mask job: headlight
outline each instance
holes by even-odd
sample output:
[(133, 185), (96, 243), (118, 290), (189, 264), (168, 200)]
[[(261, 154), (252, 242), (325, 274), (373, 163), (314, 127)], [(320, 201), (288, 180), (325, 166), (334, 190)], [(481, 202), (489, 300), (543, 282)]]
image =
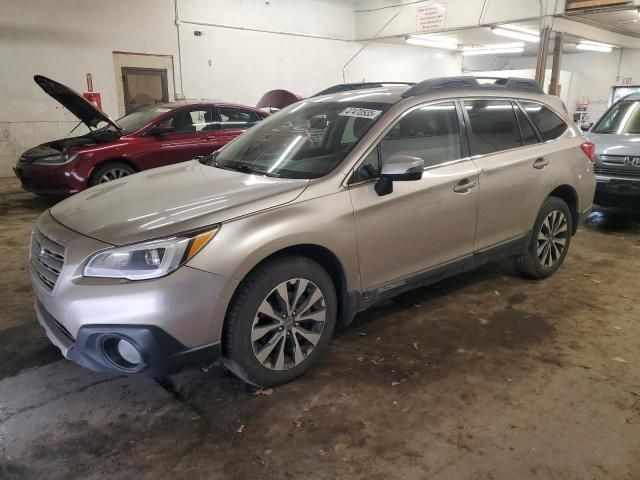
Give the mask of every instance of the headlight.
[(72, 154), (66, 152), (62, 153), (50, 155), (36, 159), (33, 163), (37, 164), (56, 165), (63, 165), (71, 162), (77, 157), (78, 153)]
[(161, 277), (170, 273), (178, 268), (196, 255), (215, 235), (220, 227), (216, 228), (207, 231), (192, 235), (179, 236), (121, 247), (113, 248), (96, 253), (88, 261), (84, 269), (83, 276), (90, 277), (122, 278), (132, 280), (143, 280)]

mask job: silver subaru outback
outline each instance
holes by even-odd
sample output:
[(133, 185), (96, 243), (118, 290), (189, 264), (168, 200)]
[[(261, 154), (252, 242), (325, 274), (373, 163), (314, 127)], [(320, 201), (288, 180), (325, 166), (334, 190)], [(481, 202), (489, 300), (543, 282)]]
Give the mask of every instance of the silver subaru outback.
[(288, 382), (306, 372), (325, 351), (337, 322), (348, 324), (358, 312), (380, 300), (503, 257), (513, 257), (516, 268), (530, 278), (550, 277), (562, 265), (580, 217), (590, 209), (594, 195), (593, 146), (580, 135), (559, 99), (545, 95), (536, 82), (524, 79), (480, 79), (456, 77), (427, 80), (416, 85), (361, 88), (308, 98), (273, 115), (209, 157), (144, 172), (92, 188), (54, 206), (40, 217), (32, 233), (30, 262), (38, 320), (65, 357), (95, 371), (160, 375), (187, 366), (207, 366), (221, 359), (227, 367), (246, 382), (264, 387)]

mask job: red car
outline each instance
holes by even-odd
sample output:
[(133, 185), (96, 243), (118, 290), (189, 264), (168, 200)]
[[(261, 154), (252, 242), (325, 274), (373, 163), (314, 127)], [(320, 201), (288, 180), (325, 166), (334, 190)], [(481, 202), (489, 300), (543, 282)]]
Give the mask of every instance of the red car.
[(185, 161), (212, 153), (266, 117), (269, 113), (247, 106), (205, 101), (175, 102), (150, 106), (136, 111), (114, 121), (79, 94), (68, 87), (38, 74), (33, 80), (48, 94), (58, 101), (83, 122), (91, 131), (85, 135), (48, 142), (28, 150), (21, 155), (14, 170), (24, 189), (33, 193), (50, 196), (69, 196), (96, 184), (107, 182), (143, 170)]

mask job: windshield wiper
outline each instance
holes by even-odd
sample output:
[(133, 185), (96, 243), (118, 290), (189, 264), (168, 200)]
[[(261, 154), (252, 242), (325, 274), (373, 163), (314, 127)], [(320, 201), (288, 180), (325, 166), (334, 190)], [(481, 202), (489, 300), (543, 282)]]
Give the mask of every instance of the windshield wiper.
[(265, 175), (265, 176), (274, 177), (278, 176), (278, 175), (254, 168), (250, 164), (237, 162), (221, 165), (217, 158), (218, 151), (201, 157), (198, 160), (205, 165), (227, 170), (236, 171), (243, 173)]
[(220, 166), (217, 161), (213, 164), (219, 168), (221, 168), (241, 172), (241, 173), (256, 174), (268, 176), (276, 176), (275, 174), (269, 173), (265, 171), (254, 168), (249, 164), (242, 163), (230, 164), (224, 166)]

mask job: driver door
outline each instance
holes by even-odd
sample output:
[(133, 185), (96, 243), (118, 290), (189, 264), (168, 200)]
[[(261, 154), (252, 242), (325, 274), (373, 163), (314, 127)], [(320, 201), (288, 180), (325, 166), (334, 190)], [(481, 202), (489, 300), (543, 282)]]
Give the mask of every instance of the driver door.
[(217, 133), (218, 129), (217, 122), (214, 122), (214, 111), (212, 106), (201, 106), (179, 110), (157, 125), (174, 127), (172, 132), (157, 136), (145, 134), (146, 141), (135, 155), (136, 162), (143, 169), (153, 168), (190, 160), (197, 156), (207, 155), (220, 148)]
[[(478, 169), (468, 157), (467, 146), (460, 135), (464, 128), (460, 107), (453, 102), (417, 106), (404, 113), (382, 140), (366, 157), (352, 176), (350, 190), (354, 211), (362, 287), (366, 296), (373, 296), (425, 278), (442, 268), (460, 264), (472, 256), (478, 206)], [(425, 161), (425, 170), (421, 181), (394, 181), (392, 193), (380, 197), (374, 190), (377, 176), (383, 163), (392, 156), (399, 154), (420, 157)]]

